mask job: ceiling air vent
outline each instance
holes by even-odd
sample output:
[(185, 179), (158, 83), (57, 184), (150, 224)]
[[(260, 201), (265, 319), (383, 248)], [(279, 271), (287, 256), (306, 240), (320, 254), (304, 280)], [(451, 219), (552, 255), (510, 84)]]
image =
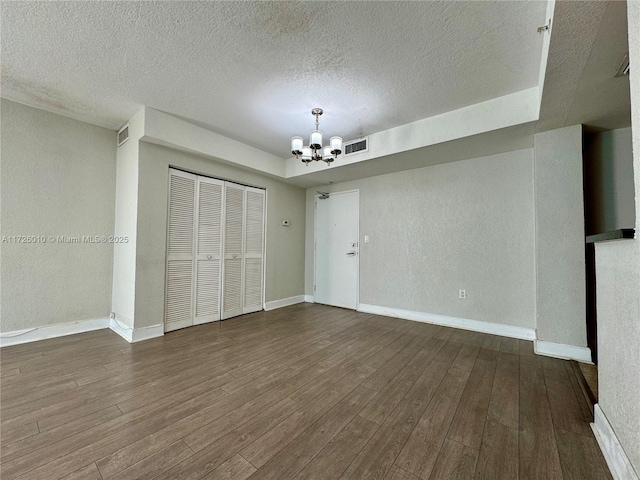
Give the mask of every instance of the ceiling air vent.
[(353, 141), (345, 142), (344, 147), (344, 155), (346, 156), (362, 152), (368, 151), (368, 137), (364, 137)]
[(118, 132), (117, 137), (117, 145), (118, 147), (125, 143), (129, 138), (129, 124), (125, 124)]

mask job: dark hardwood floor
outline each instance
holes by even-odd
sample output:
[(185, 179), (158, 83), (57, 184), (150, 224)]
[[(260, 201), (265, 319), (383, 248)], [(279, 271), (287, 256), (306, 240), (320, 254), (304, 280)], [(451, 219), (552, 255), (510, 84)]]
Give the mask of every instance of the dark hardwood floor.
[(611, 479), (589, 426), (590, 419), (567, 361), (535, 356), (530, 342), (366, 314), (319, 305), (303, 304), (173, 332), (157, 339), (131, 345), (108, 329), (1, 349), (1, 479), (15, 479), (280, 479), (384, 479), (391, 480), (469, 478), (496, 479)]

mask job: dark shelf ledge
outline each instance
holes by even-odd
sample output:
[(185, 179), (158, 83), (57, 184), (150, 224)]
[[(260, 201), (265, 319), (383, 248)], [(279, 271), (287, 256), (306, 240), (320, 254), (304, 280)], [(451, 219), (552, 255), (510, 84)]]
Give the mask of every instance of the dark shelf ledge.
[(633, 239), (635, 236), (635, 230), (630, 228), (628, 229), (620, 229), (602, 233), (593, 235), (586, 236), (586, 244), (592, 243), (609, 241), (625, 239)]

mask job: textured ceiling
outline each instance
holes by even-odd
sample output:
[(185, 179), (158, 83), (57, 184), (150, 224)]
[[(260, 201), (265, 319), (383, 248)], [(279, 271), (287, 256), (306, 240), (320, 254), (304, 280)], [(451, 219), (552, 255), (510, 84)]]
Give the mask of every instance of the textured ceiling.
[(326, 109), (320, 124), (325, 133), (351, 139), (532, 87), (537, 85), (543, 37), (535, 29), (545, 23), (546, 2), (286, 2), (1, 2), (2, 97), (116, 130), (144, 104), (186, 119), (224, 135), (285, 158), (291, 135), (306, 135), (313, 128), (312, 106)]
[(615, 129), (629, 126), (631, 122), (630, 111), (629, 76), (614, 78), (615, 72), (628, 52), (626, 2), (617, 1), (605, 2), (572, 2), (564, 1), (556, 3), (555, 13), (539, 120), (537, 124), (537, 131), (544, 131), (577, 124), (582, 124), (599, 129)]
[(626, 2), (621, 1), (607, 2), (607, 7), (599, 27), (598, 34), (587, 62), (579, 80), (575, 97), (568, 114), (566, 125), (574, 125), (579, 123), (602, 129), (613, 129), (631, 126), (631, 106), (629, 84), (629, 76), (614, 77), (614, 74), (629, 51), (628, 45), (627, 12)]

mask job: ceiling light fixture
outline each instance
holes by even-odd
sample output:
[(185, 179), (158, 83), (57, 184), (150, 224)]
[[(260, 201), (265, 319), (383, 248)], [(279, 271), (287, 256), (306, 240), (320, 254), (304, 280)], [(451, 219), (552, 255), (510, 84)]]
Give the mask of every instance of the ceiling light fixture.
[(319, 116), (323, 114), (322, 108), (314, 108), (311, 112), (316, 118), (315, 122), (316, 128), (310, 135), (310, 141), (308, 146), (303, 146), (303, 138), (299, 136), (295, 136), (291, 138), (291, 150), (294, 155), (307, 165), (312, 161), (317, 161), (321, 160), (325, 162), (329, 165), (342, 153), (342, 138), (337, 136), (331, 137), (329, 142), (329, 146), (322, 146), (322, 133), (319, 129)]

